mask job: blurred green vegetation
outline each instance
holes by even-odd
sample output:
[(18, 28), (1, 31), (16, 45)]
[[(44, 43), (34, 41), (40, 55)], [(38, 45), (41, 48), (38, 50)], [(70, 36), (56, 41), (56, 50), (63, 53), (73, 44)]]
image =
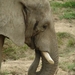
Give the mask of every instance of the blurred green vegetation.
[(56, 7), (65, 8), (75, 8), (75, 1), (71, 1), (73, 0), (65, 2), (62, 3), (54, 1), (53, 1), (50, 3), (52, 7)]
[(59, 2), (61, 1), (51, 1), (50, 4), (55, 15), (56, 13), (60, 19), (75, 19), (75, 1), (73, 0), (66, 0), (68, 1), (63, 2), (65, 1)]
[(73, 37), (74, 36), (69, 33), (63, 32), (58, 32), (57, 35), (58, 40), (58, 44), (61, 45), (65, 42), (66, 43), (67, 40), (67, 44), (66, 45), (69, 47), (74, 47), (75, 45), (75, 38)]
[(68, 62), (64, 62), (59, 64), (61, 68), (65, 71), (69, 70), (67, 71), (73, 71), (74, 67), (75, 67), (75, 63), (70, 62), (66, 63)]
[(59, 62), (59, 67), (63, 69), (61, 70), (68, 71), (74, 71), (75, 65), (75, 60), (72, 58), (74, 58), (75, 50), (75, 38), (72, 34), (64, 32), (58, 32), (57, 35), (58, 42), (59, 54), (60, 58), (62, 58), (62, 61)]
[(14, 44), (11, 40), (7, 39), (5, 41), (3, 52), (4, 56), (3, 54), (3, 58), (7, 59), (11, 59), (15, 60), (23, 57), (27, 57), (26, 56), (25, 52), (27, 51), (28, 47), (27, 45), (22, 46), (24, 47), (19, 47)]
[(64, 12), (64, 13), (61, 17), (60, 15), (60, 19), (64, 19), (62, 18), (67, 19), (75, 19), (75, 12)]

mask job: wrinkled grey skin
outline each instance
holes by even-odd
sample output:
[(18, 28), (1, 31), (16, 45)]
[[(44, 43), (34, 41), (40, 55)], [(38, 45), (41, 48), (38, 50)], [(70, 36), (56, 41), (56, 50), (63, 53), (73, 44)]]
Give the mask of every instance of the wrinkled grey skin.
[[(19, 46), (23, 46), (25, 42), (30, 48), (35, 49), (35, 59), (31, 66), (30, 67), (28, 73), (28, 75), (54, 75), (55, 72), (57, 68), (58, 64), (58, 55), (57, 44), (55, 32), (54, 27), (53, 20), (52, 18), (50, 6), (48, 1), (46, 0), (0, 0), (0, 62), (1, 64), (2, 56), (1, 58), (2, 54), (2, 48), (4, 43), (4, 39), (7, 37), (13, 41), (13, 42)], [(49, 64), (46, 60), (41, 53), (42, 52), (48, 52), (51, 56), (55, 63), (54, 64), (54, 65)], [(40, 56), (42, 59), (42, 67), (40, 71), (38, 72), (36, 72), (36, 70), (38, 66), (40, 60)]]

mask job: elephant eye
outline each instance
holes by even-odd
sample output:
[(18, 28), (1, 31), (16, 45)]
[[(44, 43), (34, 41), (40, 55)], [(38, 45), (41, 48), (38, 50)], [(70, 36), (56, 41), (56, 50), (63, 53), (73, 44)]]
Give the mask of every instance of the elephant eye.
[(44, 27), (42, 28), (46, 29), (48, 25), (49, 24), (46, 24), (42, 26)]

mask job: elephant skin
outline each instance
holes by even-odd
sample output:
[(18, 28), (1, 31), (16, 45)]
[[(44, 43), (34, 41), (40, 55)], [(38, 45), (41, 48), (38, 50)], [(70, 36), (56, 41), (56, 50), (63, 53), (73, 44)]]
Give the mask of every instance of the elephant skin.
[[(7, 37), (13, 41), (13, 42), (19, 46), (23, 46), (26, 42), (27, 45), (33, 49), (35, 49), (35, 59), (31, 66), (30, 67), (28, 73), (28, 75), (54, 75), (55, 72), (57, 68), (58, 64), (58, 54), (57, 41), (54, 27), (53, 18), (51, 12), (50, 3), (46, 0), (0, 0), (0, 65), (1, 67), (2, 53), (2, 48), (4, 43), (4, 39)], [(39, 64), (40, 58), (42, 58), (42, 67), (40, 71), (38, 72), (36, 72), (37, 68)], [(42, 53), (46, 53), (45, 55)]]

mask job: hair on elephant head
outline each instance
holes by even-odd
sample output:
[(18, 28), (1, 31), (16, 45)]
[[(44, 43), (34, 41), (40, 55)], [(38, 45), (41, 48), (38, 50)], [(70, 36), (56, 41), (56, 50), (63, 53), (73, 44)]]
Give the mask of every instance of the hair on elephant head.
[[(31, 66), (30, 67), (28, 73), (28, 75), (54, 75), (55, 72), (57, 68), (58, 64), (58, 52), (57, 45), (56, 36), (54, 28), (54, 24), (53, 21), (50, 7), (50, 3), (46, 0), (6, 0), (6, 3), (4, 0), (0, 0), (1, 5), (0, 6), (0, 35), (1, 33), (0, 38), (0, 57), (1, 55), (1, 51), (3, 44), (5, 36), (6, 36), (12, 40), (12, 41), (18, 45), (20, 45), (20, 46), (24, 44), (25, 43), (30, 47), (33, 49), (35, 49), (35, 59)], [(40, 59), (41, 56), (42, 60), (42, 67), (40, 71), (38, 72), (36, 72)], [(1, 61), (1, 56), (0, 58), (0, 63)]]

